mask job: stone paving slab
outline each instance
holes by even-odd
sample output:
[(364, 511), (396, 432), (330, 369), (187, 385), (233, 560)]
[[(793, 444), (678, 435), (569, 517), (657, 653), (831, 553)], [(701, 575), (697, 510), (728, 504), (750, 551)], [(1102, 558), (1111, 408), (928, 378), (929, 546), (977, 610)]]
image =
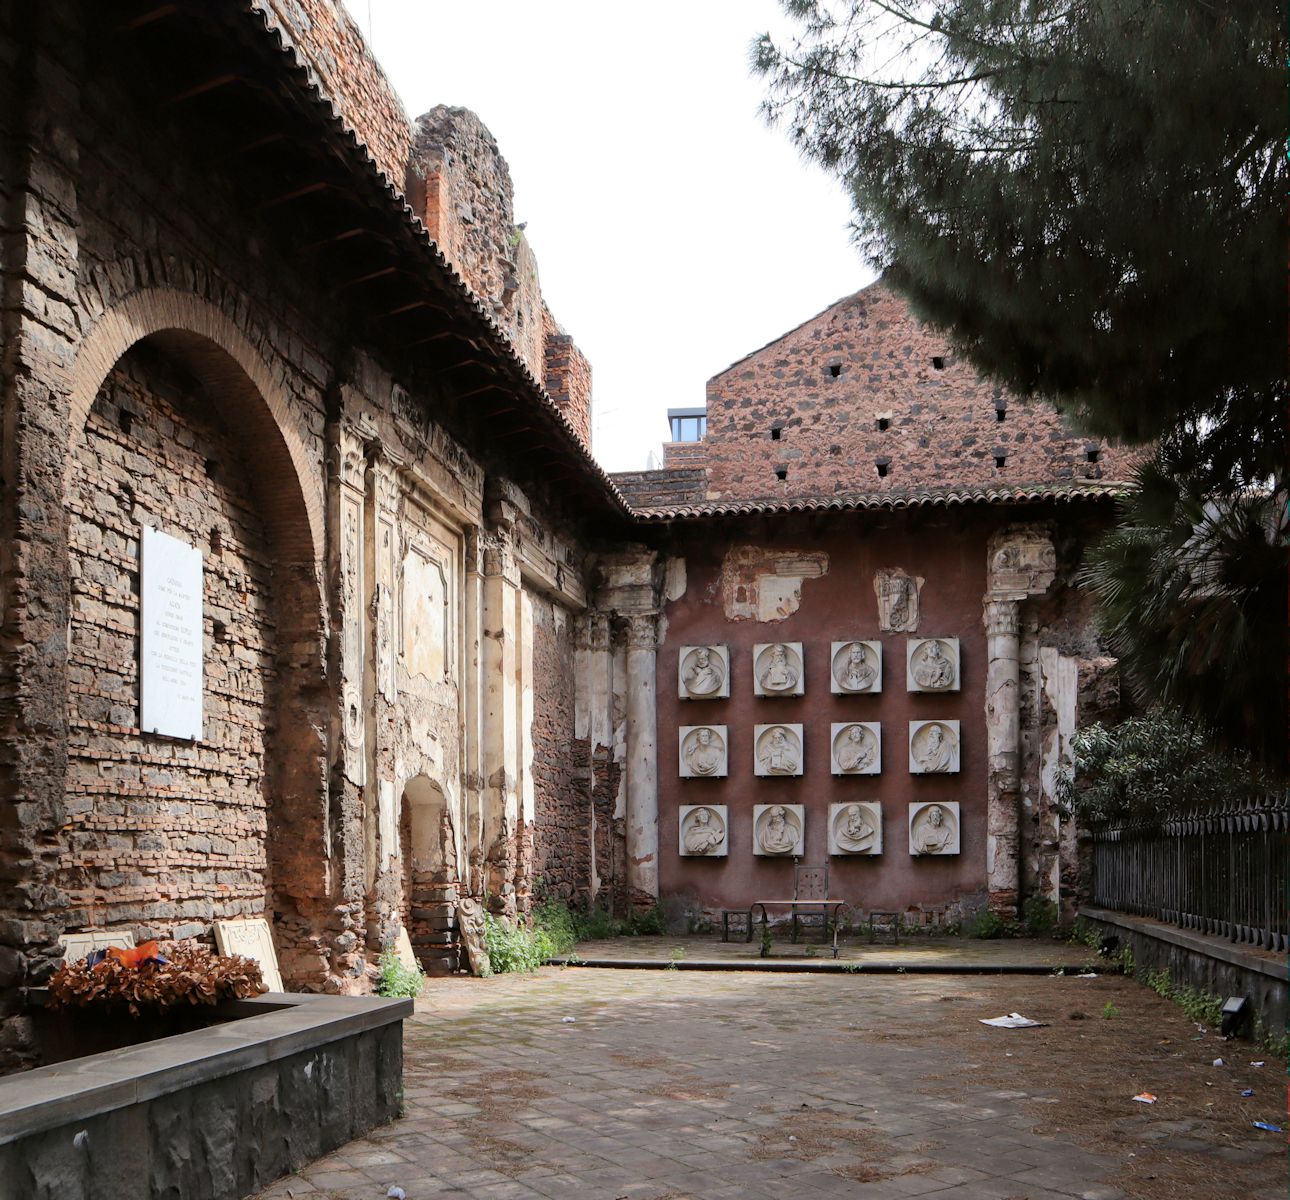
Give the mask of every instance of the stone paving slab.
[[(754, 974), (545, 969), (533, 976), (431, 980), (406, 1030), (405, 1116), (263, 1191), (259, 1200), (379, 1200), (395, 1184), (412, 1200), (453, 1196), (478, 1200), (774, 1200), (833, 1196), (872, 1200), (925, 1196), (966, 1200), (1119, 1200), (1123, 1197), (1264, 1200), (1285, 1195), (1276, 1139), (1260, 1141), (1237, 1110), (1217, 1135), (1186, 1112), (1154, 1113), (1130, 1102), (1131, 1084), (1114, 1084), (1117, 1112), (1106, 1128), (1054, 1128), (1065, 1084), (1035, 1053), (1037, 1031), (1069, 1050), (1085, 1026), (1056, 1027), (1055, 1014), (1102, 1001), (1092, 988), (1111, 989), (1128, 1022), (1141, 995), (1144, 1036), (1154, 1038), (1165, 1003), (1132, 981), (1033, 978)], [(1019, 984), (1053, 1024), (1042, 1031), (988, 1030), (977, 1019), (1011, 1010)], [(1143, 1169), (1168, 1138), (1185, 1136), (1201, 1148), (1183, 1163), (1185, 1186), (1155, 1187), (1178, 1163)], [(1234, 1148), (1250, 1157), (1239, 1167), (1222, 1152)]]

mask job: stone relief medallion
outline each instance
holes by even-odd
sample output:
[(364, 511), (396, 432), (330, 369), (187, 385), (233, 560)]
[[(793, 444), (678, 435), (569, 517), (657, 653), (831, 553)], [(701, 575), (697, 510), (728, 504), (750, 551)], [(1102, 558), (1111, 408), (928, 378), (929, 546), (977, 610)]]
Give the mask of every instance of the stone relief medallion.
[(828, 826), (828, 854), (833, 855), (880, 855), (882, 851), (882, 807), (880, 802), (857, 801), (848, 803), (834, 803), (829, 805)]
[(803, 727), (799, 724), (781, 724), (777, 725), (755, 725), (754, 730), (754, 772), (756, 776), (799, 776), (803, 774)]
[(945, 692), (958, 691), (960, 687), (960, 652), (958, 638), (944, 638), (907, 639), (907, 690), (911, 692)]
[(909, 769), (912, 774), (944, 773), (958, 773), (960, 769), (960, 724), (958, 720), (930, 721), (910, 721), (909, 750)]
[(726, 777), (728, 773), (727, 726), (722, 725), (705, 725), (701, 726), (681, 726), (679, 732), (679, 758), (680, 778), (717, 778)]
[(729, 697), (730, 691), (728, 647), (722, 645), (708, 646), (682, 646), (679, 652), (678, 667), (678, 694), (680, 699), (723, 699)]
[(727, 805), (682, 805), (679, 810), (678, 833), (678, 851), (681, 856), (716, 857), (728, 857), (728, 826)]
[(804, 838), (805, 810), (803, 805), (777, 805), (755, 805), (753, 820), (753, 848), (755, 856), (801, 856), (804, 852)]
[(937, 802), (933, 803), (910, 803), (909, 808), (909, 847), (911, 856), (936, 855), (956, 855), (960, 853), (960, 807), (958, 802)]
[(886, 633), (917, 632), (919, 620), (919, 599), (924, 578), (911, 576), (900, 568), (885, 568), (876, 572), (874, 583), (878, 604), (880, 630)]
[(755, 644), (753, 653), (754, 671), (754, 693), (758, 696), (801, 696), (804, 692), (804, 666), (802, 643)]
[(835, 694), (865, 694), (882, 692), (882, 649), (880, 640), (832, 642), (831, 659), (831, 692)]
[(833, 775), (875, 775), (881, 772), (881, 725), (876, 722), (835, 723), (831, 725), (831, 767)]

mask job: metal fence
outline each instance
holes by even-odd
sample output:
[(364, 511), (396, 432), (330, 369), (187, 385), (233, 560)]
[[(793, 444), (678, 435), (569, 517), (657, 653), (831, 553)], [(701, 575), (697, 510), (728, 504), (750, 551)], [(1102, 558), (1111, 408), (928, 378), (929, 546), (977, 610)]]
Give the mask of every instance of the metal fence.
[(1278, 793), (1165, 820), (1163, 824), (1133, 823), (1093, 826), (1092, 901), (1098, 907), (1151, 918), (1243, 944), (1283, 953), (1290, 947), (1290, 794)]

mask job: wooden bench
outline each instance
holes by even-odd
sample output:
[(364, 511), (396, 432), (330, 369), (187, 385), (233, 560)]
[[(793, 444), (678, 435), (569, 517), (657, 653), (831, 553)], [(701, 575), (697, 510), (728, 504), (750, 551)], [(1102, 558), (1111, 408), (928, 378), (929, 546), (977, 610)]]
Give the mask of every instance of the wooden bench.
[(794, 897), (790, 899), (760, 899), (753, 902), (745, 914), (744, 910), (723, 910), (723, 941), (729, 941), (732, 921), (741, 926), (735, 932), (745, 932), (745, 942), (751, 942), (755, 913), (760, 909), (763, 938), (769, 923), (768, 908), (789, 908), (792, 918), (791, 942), (797, 943), (799, 927), (809, 927), (806, 919), (818, 917), (821, 930), (821, 943), (829, 943), (831, 926), (833, 958), (838, 956), (837, 936), (838, 914), (848, 901), (828, 897), (828, 867), (806, 867), (794, 864)]

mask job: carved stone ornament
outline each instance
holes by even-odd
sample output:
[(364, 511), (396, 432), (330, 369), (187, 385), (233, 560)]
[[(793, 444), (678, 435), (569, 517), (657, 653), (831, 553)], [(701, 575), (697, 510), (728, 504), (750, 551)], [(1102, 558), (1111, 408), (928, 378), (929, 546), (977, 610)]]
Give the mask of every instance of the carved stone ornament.
[(681, 856), (696, 857), (727, 857), (729, 849), (727, 805), (682, 805), (679, 810), (678, 831), (678, 852)]
[(882, 691), (882, 646), (879, 640), (855, 640), (832, 643), (830, 681), (831, 692), (835, 694), (876, 694)]
[(877, 596), (880, 631), (888, 633), (917, 632), (919, 620), (919, 597), (924, 578), (911, 576), (899, 568), (885, 568), (875, 572), (874, 587)]
[(753, 830), (753, 848), (755, 856), (802, 856), (805, 848), (804, 836), (805, 810), (803, 805), (776, 805), (754, 805)]
[(907, 691), (912, 692), (954, 692), (960, 690), (960, 649), (958, 638), (938, 637), (921, 639), (911, 638), (907, 640)]
[(829, 855), (858, 856), (876, 856), (882, 854), (882, 805), (878, 802), (855, 801), (857, 802), (830, 804), (828, 818), (828, 851)]
[(988, 553), (988, 590), (990, 594), (1020, 596), (1040, 594), (1046, 591), (1054, 579), (1056, 571), (1056, 554), (1051, 538), (1045, 529), (1033, 527), (1016, 527), (1002, 531), (991, 538)]
[(726, 725), (704, 725), (700, 726), (681, 726), (679, 732), (679, 773), (681, 778), (725, 778), (728, 773), (728, 750), (727, 729)]
[(958, 802), (935, 802), (931, 803), (910, 803), (909, 808), (909, 847), (911, 856), (940, 855), (956, 855), (960, 853), (960, 806)]
[(682, 646), (679, 653), (678, 666), (678, 694), (680, 699), (691, 699), (700, 700), (729, 698), (730, 691), (729, 651), (725, 645), (707, 646)]
[(834, 775), (878, 775), (881, 770), (881, 725), (876, 722), (849, 722), (831, 724), (831, 770)]
[(755, 644), (753, 653), (754, 673), (754, 694), (758, 696), (801, 696), (804, 692), (804, 670), (803, 649), (801, 643)]
[(754, 730), (754, 772), (756, 776), (799, 776), (803, 774), (803, 727), (799, 724), (778, 724), (774, 725), (755, 725)]
[(912, 774), (941, 774), (958, 773), (960, 769), (960, 723), (956, 720), (910, 721), (909, 756), (909, 769)]
[(463, 897), (457, 901), (457, 914), (458, 934), (466, 959), (466, 963), (472, 975), (485, 976), (491, 973), (491, 965), (486, 946), (484, 911), (480, 902), (472, 897)]

